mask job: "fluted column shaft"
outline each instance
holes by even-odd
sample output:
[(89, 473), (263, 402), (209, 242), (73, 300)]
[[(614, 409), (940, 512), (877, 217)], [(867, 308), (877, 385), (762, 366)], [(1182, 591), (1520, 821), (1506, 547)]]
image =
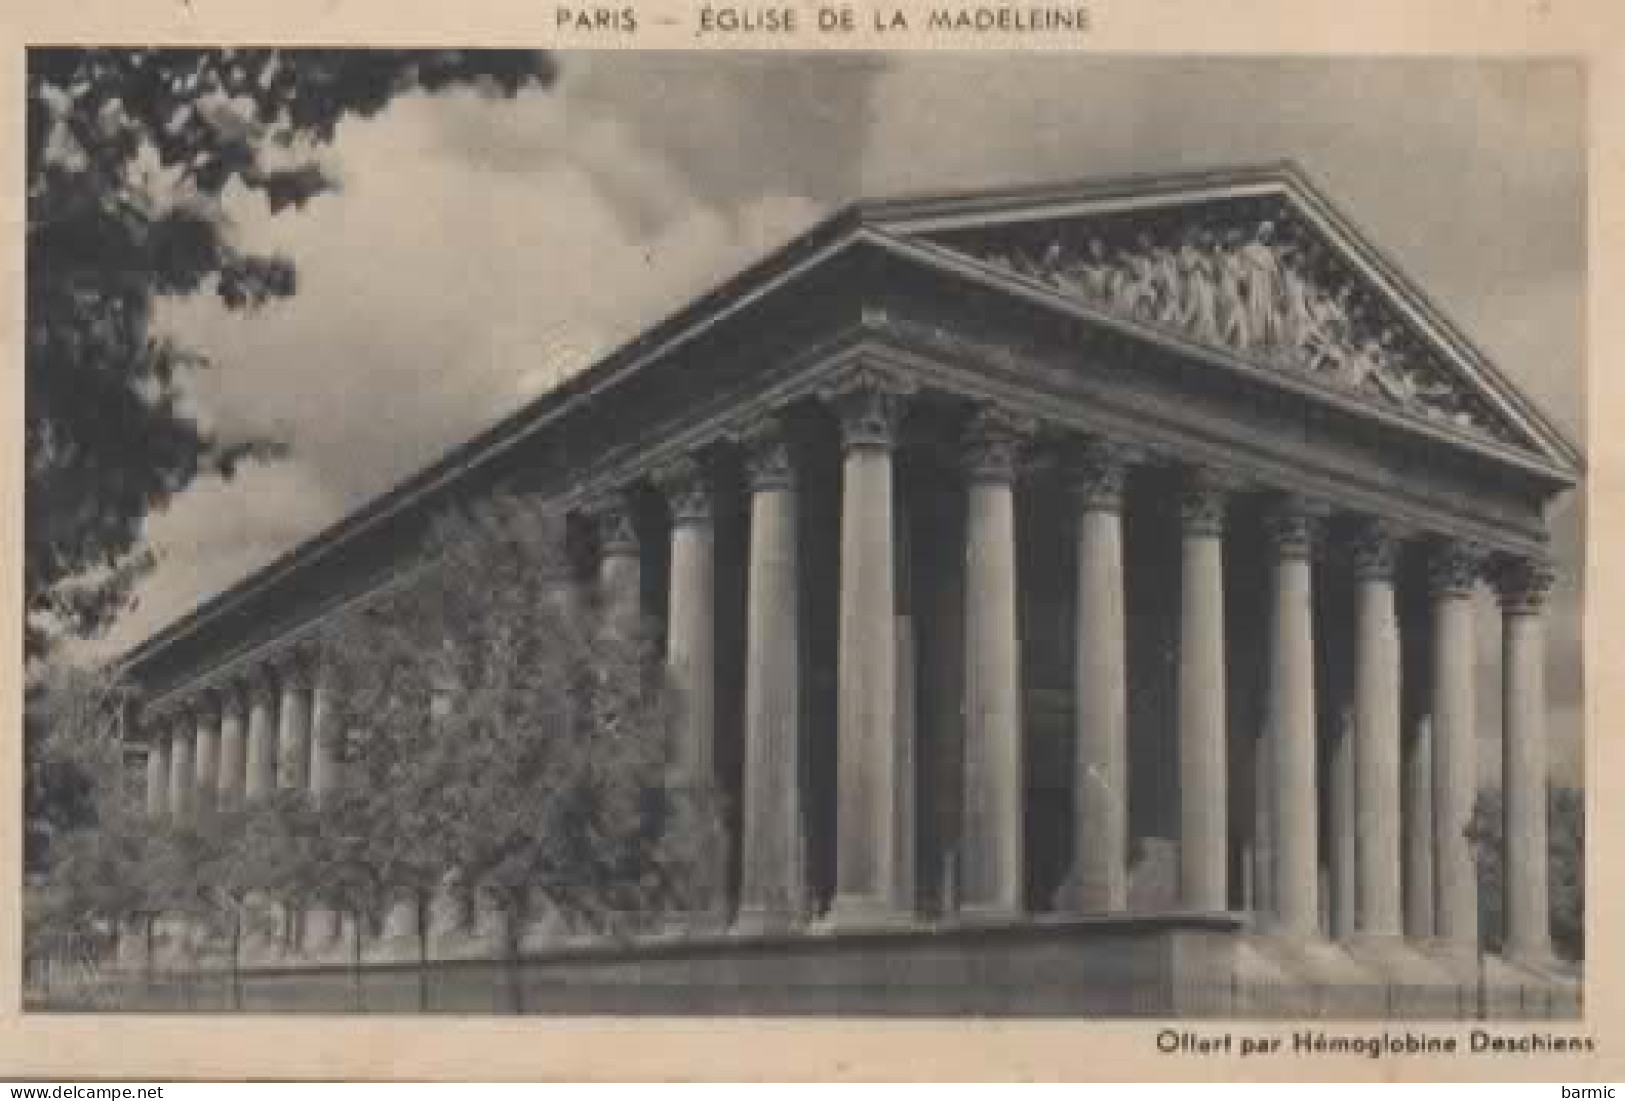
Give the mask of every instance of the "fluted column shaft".
[(715, 698), (715, 632), (714, 525), (710, 490), (699, 464), (686, 459), (662, 471), (659, 482), (669, 501), (672, 519), (669, 576), (667, 666), (682, 698), (677, 765), (684, 781), (710, 783), (714, 781)]
[(215, 781), (219, 804), (224, 807), (241, 806), (245, 794), (247, 767), (247, 742), (245, 702), (242, 692), (235, 687), (221, 694), (221, 742), (218, 774)]
[(190, 712), (183, 711), (177, 720), (172, 733), (169, 814), (174, 821), (182, 822), (192, 819), (196, 803), (196, 777), (194, 755), (196, 733), (195, 716)]
[(1270, 785), (1268, 827), (1272, 833), (1267, 850), (1273, 855), (1269, 900), (1276, 930), (1284, 936), (1306, 938), (1314, 935), (1319, 921), (1316, 762), (1316, 723), (1311, 558), (1312, 544), (1311, 517), (1300, 502), (1289, 499), (1278, 502), (1268, 519), (1274, 581), (1265, 726)]
[(303, 790), (309, 787), (311, 712), (311, 690), (303, 670), (289, 662), (279, 669), (280, 702), (278, 708), (279, 727), (278, 736), (277, 786), (284, 789)]
[(1076, 508), (1077, 596), (1074, 618), (1074, 781), (1073, 864), (1065, 907), (1081, 914), (1122, 910), (1127, 902), (1128, 782), (1126, 625), (1121, 516), (1126, 456), (1121, 448), (1094, 440), (1070, 455), (1069, 474)]
[(150, 818), (160, 818), (168, 813), (168, 797), (170, 764), (170, 738), (160, 731), (150, 730), (149, 735), (146, 780), (146, 792), (145, 809)]
[(1408, 718), (1404, 736), (1404, 784), (1405, 932), (1408, 937), (1424, 940), (1435, 935), (1434, 914), (1432, 744), (1432, 722), (1430, 714), (1420, 713)]
[(336, 788), (339, 780), (337, 747), (337, 732), (333, 721), (332, 688), (317, 669), (311, 672), (311, 757), (308, 781), (313, 800), (319, 805), (324, 797)]
[[(310, 760), (308, 782), (313, 802), (319, 806), (336, 787), (338, 778), (334, 724), (332, 720), (331, 688), (325, 683), (318, 667), (309, 669), (311, 714), (310, 725)], [(306, 924), (306, 943), (313, 947), (325, 946), (338, 938), (341, 928), (341, 916), (329, 908), (316, 908), (309, 913)]]
[(1180, 892), (1184, 909), (1218, 912), (1227, 908), (1226, 704), (1223, 587), (1223, 541), (1226, 489), (1201, 472), (1188, 472), (1182, 494), (1181, 613), (1178, 676), (1178, 722), (1180, 794)]
[(755, 425), (743, 436), (750, 483), (750, 516), (747, 589), (745, 734), (740, 927), (748, 931), (783, 929), (805, 917), (805, 858), (803, 833), (800, 654), (799, 557), (795, 470), (782, 424), (770, 419)]
[(888, 923), (905, 919), (913, 903), (902, 896), (907, 874), (901, 863), (910, 850), (910, 823), (898, 812), (911, 801), (899, 797), (900, 785), (908, 783), (909, 751), (900, 734), (897, 705), (893, 447), (903, 388), (900, 381), (874, 372), (863, 372), (825, 392), (840, 422), (842, 449), (842, 500), (840, 542), (837, 695), (837, 775), (838, 789), (835, 921), (850, 924)]
[(1352, 936), (1356, 928), (1356, 886), (1357, 878), (1356, 737), (1353, 707), (1341, 700), (1331, 733), (1328, 805), (1330, 847), (1328, 877), (1328, 923), (1330, 935), (1337, 940)]
[(1432, 655), (1435, 919), (1436, 937), (1447, 944), (1462, 950), (1474, 950), (1478, 938), (1476, 868), (1466, 833), (1476, 798), (1476, 747), (1474, 674), (1476, 653), (1471, 599), (1480, 567), (1478, 557), (1460, 544), (1446, 543), (1436, 548), (1429, 568), (1433, 618)]
[(1351, 545), (1356, 583), (1355, 727), (1357, 932), (1373, 936), (1399, 936), (1402, 930), (1400, 719), (1400, 649), (1393, 580), (1397, 547), (1393, 534), (1377, 523), (1362, 523)]
[(202, 810), (213, 809), (217, 804), (217, 782), (220, 746), (222, 737), (223, 713), (219, 707), (204, 707), (199, 710), (195, 736), (193, 785), (195, 793), (194, 806)]
[(277, 739), (275, 686), (261, 673), (251, 680), (248, 691), (249, 707), (246, 765), (245, 794), (247, 799), (254, 799), (275, 789), (276, 783)]
[(963, 831), (960, 848), (959, 898), (961, 912), (980, 916), (1009, 917), (1024, 909), (1024, 794), (1013, 491), (1018, 450), (1033, 425), (994, 409), (985, 409), (973, 419), (966, 437), (967, 519), (965, 542), (965, 717)]
[(1503, 618), (1503, 802), (1505, 955), (1537, 964), (1549, 961), (1552, 955), (1548, 886), (1548, 829), (1543, 608), (1555, 578), (1549, 562), (1522, 558), (1505, 565), (1497, 579)]

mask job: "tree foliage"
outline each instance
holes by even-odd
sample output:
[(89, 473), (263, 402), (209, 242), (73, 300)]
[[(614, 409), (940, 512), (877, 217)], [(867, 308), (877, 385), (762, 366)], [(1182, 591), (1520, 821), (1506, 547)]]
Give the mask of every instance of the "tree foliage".
[[(1584, 913), (1585, 909), (1585, 854), (1584, 789), (1554, 784), (1548, 787), (1548, 884), (1552, 943), (1557, 956), (1571, 960), (1585, 959)], [(1491, 951), (1500, 951), (1504, 941), (1504, 899), (1503, 792), (1497, 788), (1481, 791), (1468, 832), (1474, 843), (1478, 871), (1479, 926), (1482, 943)]]
[(707, 856), (718, 851), (712, 792), (692, 792), (674, 801), (668, 783), (677, 701), (645, 638), (606, 633), (564, 582), (559, 517), (519, 497), (499, 496), (441, 521), (430, 538), (425, 567), (386, 598), (338, 625), (328, 639), (338, 723), (348, 733), (344, 758), (354, 770), (351, 799), (367, 800), (377, 822), (357, 834), (377, 840), (392, 870), (384, 877), (409, 890), (433, 889), (444, 875), (495, 900), (515, 936), (537, 900), (563, 923), (592, 932), (625, 933), (662, 910), (691, 909)]
[(240, 462), (278, 454), (277, 440), (217, 432), (187, 399), (188, 374), (210, 366), (203, 355), (153, 331), (154, 305), (159, 298), (211, 293), (229, 310), (251, 309), (295, 292), (295, 270), (286, 258), (247, 251), (236, 241), (222, 201), (231, 193), (258, 195), (273, 214), (297, 209), (335, 184), (316, 158), (345, 118), (373, 116), (402, 92), (474, 85), (504, 97), (554, 76), (549, 56), (531, 51), (38, 48), (28, 52), (27, 91), (25, 634), (28, 655), (38, 656), (61, 634), (85, 636), (104, 628), (128, 603), (134, 584), (152, 563), (140, 550), (144, 519), (206, 472), (229, 477)]

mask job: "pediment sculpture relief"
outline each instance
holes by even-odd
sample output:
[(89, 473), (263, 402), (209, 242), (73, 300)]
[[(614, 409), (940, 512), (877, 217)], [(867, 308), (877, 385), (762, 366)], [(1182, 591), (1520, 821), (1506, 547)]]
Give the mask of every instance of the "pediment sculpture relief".
[(1254, 363), (1310, 374), (1337, 387), (1426, 418), (1516, 442), (1514, 432), (1434, 354), (1397, 325), (1386, 320), (1350, 279), (1334, 277), (1319, 246), (1283, 234), (1275, 221), (1266, 219), (1247, 226), (1196, 225), (1158, 233), (1140, 231), (1129, 237), (1086, 236), (1081, 241), (1058, 234), (1048, 245), (989, 248), (978, 253), (982, 260), (1046, 284), (1104, 312), (1174, 331), (1184, 338), (1230, 351)]

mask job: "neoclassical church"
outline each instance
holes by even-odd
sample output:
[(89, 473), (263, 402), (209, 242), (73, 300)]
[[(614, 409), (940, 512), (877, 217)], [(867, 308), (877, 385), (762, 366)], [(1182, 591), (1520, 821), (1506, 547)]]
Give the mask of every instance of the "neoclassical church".
[[(280, 783), (324, 791), (341, 782), (312, 638), (322, 621), (388, 582), (429, 520), (449, 504), (498, 489), (537, 495), (569, 513), (580, 578), (606, 614), (647, 616), (683, 694), (683, 765), (712, 774), (728, 798), (733, 846), (723, 927), (608, 947), (532, 939), (533, 965), (577, 983), (684, 988), (753, 992), (765, 1008), (1203, 1012), (1214, 989), (1456, 988), (1480, 967), (1472, 815), (1481, 741), (1496, 738), (1505, 764), (1505, 954), (1487, 965), (1492, 986), (1557, 984), (1548, 926), (1543, 602), (1554, 580), (1545, 511), (1581, 477), (1579, 451), (1297, 168), (1273, 166), (855, 203), (169, 627), (127, 655), (127, 675), (141, 688), (148, 810), (183, 817), (202, 800), (249, 798)], [(1476, 715), (1476, 615), (1501, 616), (1503, 720), (1492, 733)], [(321, 929), (310, 927), (301, 959), (319, 958)]]

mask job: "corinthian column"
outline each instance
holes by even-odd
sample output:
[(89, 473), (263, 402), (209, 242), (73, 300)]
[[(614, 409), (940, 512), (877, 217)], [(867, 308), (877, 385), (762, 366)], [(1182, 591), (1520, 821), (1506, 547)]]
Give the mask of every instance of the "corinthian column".
[(311, 695), (307, 671), (299, 659), (289, 655), (277, 664), (276, 679), (280, 690), (277, 774), (277, 786), (284, 789), (303, 790), (309, 788)]
[(837, 750), (838, 806), (835, 921), (857, 925), (894, 923), (908, 919), (913, 901), (903, 896), (912, 825), (899, 810), (913, 804), (900, 786), (911, 783), (911, 749), (900, 735), (896, 695), (896, 614), (892, 447), (907, 385), (883, 372), (864, 369), (823, 392), (839, 419), (843, 455), (840, 576)]
[(1223, 588), (1223, 535), (1228, 489), (1205, 471), (1187, 471), (1181, 497), (1182, 552), (1180, 649), (1178, 671), (1178, 719), (1181, 839), (1179, 863), (1182, 907), (1190, 910), (1221, 911), (1227, 908), (1226, 705)]
[(146, 776), (146, 811), (148, 816), (155, 819), (163, 817), (168, 811), (168, 792), (170, 765), (170, 736), (160, 727), (168, 725), (167, 718), (153, 720), (149, 723), (148, 736), (148, 752)]
[(178, 709), (173, 720), (170, 761), (169, 804), (170, 817), (178, 823), (192, 819), (196, 803), (197, 784), (193, 752), (196, 735), (196, 703)]
[(246, 770), (246, 728), (245, 703), (240, 685), (233, 684), (222, 691), (219, 697), (221, 718), (221, 743), (218, 776), (216, 781), (219, 804), (224, 807), (239, 807), (244, 799)]
[(1271, 909), (1279, 934), (1304, 939), (1315, 935), (1319, 921), (1316, 727), (1311, 559), (1313, 518), (1300, 500), (1286, 498), (1278, 501), (1267, 517), (1266, 527), (1273, 554), (1274, 597), (1272, 611), (1265, 724), (1266, 758), (1269, 764), (1268, 828), (1274, 833), (1265, 849), (1274, 856), (1269, 876)]
[(640, 548), (631, 499), (624, 493), (615, 493), (597, 503), (592, 511), (597, 522), (599, 537), (599, 583), (602, 628), (614, 637), (631, 640), (637, 633), (641, 612), (641, 579)]
[(1377, 521), (1362, 522), (1351, 545), (1356, 586), (1355, 725), (1356, 820), (1356, 931), (1369, 936), (1399, 936), (1402, 931), (1400, 720), (1400, 649), (1393, 580), (1397, 547), (1393, 533)]
[(686, 457), (657, 472), (656, 481), (669, 502), (672, 518), (669, 580), (667, 666), (683, 700), (676, 764), (684, 782), (710, 784), (714, 779), (714, 731), (715, 723), (714, 528), (711, 496), (704, 472), (696, 461)]
[(964, 441), (967, 490), (964, 712), (965, 716), (963, 830), (960, 848), (959, 900), (962, 913), (983, 917), (1010, 917), (1024, 910), (1024, 790), (1013, 488), (1019, 448), (1036, 427), (1032, 422), (989, 407), (974, 416)]
[(1525, 558), (1507, 562), (1496, 577), (1503, 617), (1503, 825), (1505, 880), (1505, 955), (1537, 965), (1549, 962), (1552, 956), (1549, 922), (1547, 799), (1543, 608), (1556, 576), (1547, 561)]
[(1076, 509), (1077, 595), (1074, 618), (1074, 813), (1073, 866), (1063, 907), (1082, 914), (1124, 909), (1127, 901), (1128, 780), (1126, 635), (1121, 516), (1127, 453), (1119, 446), (1095, 439), (1074, 450), (1068, 465)]
[[(308, 780), (312, 801), (319, 807), (338, 784), (337, 736), (332, 718), (331, 686), (324, 679), (319, 659), (313, 655), (306, 666), (310, 689), (311, 718), (310, 723), (311, 753)], [(306, 927), (307, 946), (314, 947), (325, 946), (338, 938), (341, 930), (341, 916), (330, 908), (320, 907), (309, 912)]]
[(795, 471), (783, 424), (774, 417), (754, 424), (742, 435), (750, 486), (750, 511), (745, 674), (746, 686), (741, 892), (738, 925), (742, 931), (755, 932), (787, 928), (805, 917), (805, 847), (803, 834), (799, 584), (799, 557)]
[(1468, 952), (1477, 944), (1477, 881), (1473, 855), (1466, 836), (1476, 797), (1474, 679), (1476, 652), (1471, 598), (1480, 572), (1480, 555), (1459, 543), (1448, 541), (1436, 547), (1428, 567), (1433, 616), (1432, 651), (1435, 920), (1436, 937), (1447, 945)]
[[(217, 804), (216, 790), (224, 708), (211, 701), (198, 709), (194, 755), (194, 776), (191, 782), (195, 792), (194, 806), (204, 811), (212, 810)], [(229, 687), (221, 694), (229, 695)]]
[[(679, 697), (679, 726), (669, 782), (676, 815), (691, 828), (699, 828), (710, 805), (702, 800), (715, 783), (715, 631), (714, 524), (711, 491), (706, 472), (695, 459), (686, 456), (658, 471), (655, 480), (670, 505), (671, 520), (666, 665)], [(708, 874), (701, 876), (702, 893), (694, 891), (686, 901), (689, 916), (672, 915), (673, 921), (707, 925), (722, 902), (727, 853), (707, 853)]]
[(245, 792), (246, 798), (251, 800), (276, 789), (277, 729), (275, 686), (264, 669), (254, 671), (248, 681), (247, 692), (250, 709), (249, 713)]

